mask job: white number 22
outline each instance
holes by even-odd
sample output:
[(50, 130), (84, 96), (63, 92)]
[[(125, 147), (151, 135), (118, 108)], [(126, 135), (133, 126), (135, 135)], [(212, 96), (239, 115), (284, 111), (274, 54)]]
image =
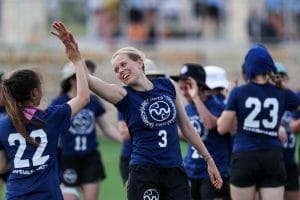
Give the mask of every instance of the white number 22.
[[(22, 157), (26, 148), (26, 141), (24, 137), (19, 133), (13, 133), (9, 135), (8, 140), (10, 146), (12, 146), (16, 145), (16, 141), (18, 141), (19, 145), (16, 153), (14, 159), (14, 164), (15, 168), (20, 168), (29, 167), (30, 165), (29, 159), (22, 159)], [(46, 134), (42, 129), (31, 131), (30, 135), (33, 139), (38, 138), (40, 138), (40, 143), (34, 154), (32, 158), (32, 165), (35, 166), (43, 165), (49, 158), (49, 155), (46, 155), (42, 156), (43, 153), (46, 147), (48, 142)]]

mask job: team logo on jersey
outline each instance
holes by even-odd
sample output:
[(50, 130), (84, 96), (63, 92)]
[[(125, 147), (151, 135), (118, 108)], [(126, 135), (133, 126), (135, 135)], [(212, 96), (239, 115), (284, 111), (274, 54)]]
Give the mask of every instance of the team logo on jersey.
[(63, 174), (63, 178), (65, 182), (69, 184), (73, 184), (76, 183), (76, 182), (78, 178), (78, 176), (75, 170), (73, 169), (67, 169), (65, 170), (64, 170)]
[(207, 138), (208, 132), (206, 128), (204, 127), (203, 126), (201, 118), (197, 115), (193, 115), (195, 116), (191, 116), (190, 115), (189, 120), (196, 131), (200, 136), (202, 140), (205, 140)]
[(167, 96), (163, 95), (163, 96), (153, 98), (145, 100), (141, 105), (140, 112), (141, 110), (141, 116), (144, 123), (148, 126), (152, 128), (155, 127), (160, 127), (171, 124), (171, 123), (175, 122), (176, 116), (176, 112), (175, 105), (171, 98)]
[(159, 194), (157, 190), (155, 189), (149, 189), (145, 191), (143, 196), (143, 200), (159, 200)]
[(72, 134), (82, 134), (80, 135), (86, 134), (90, 134), (94, 129), (94, 123), (95, 119), (94, 114), (91, 110), (87, 109), (83, 109), (77, 114), (73, 117), (69, 130)]

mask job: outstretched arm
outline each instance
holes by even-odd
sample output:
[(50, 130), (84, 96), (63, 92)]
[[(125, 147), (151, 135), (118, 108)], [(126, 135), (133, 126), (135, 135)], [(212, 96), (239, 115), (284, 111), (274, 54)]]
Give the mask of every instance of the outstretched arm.
[(74, 38), (72, 34), (66, 27), (63, 23), (59, 22), (53, 22), (52, 27), (57, 31), (55, 32), (50, 32), (54, 35), (59, 39), (61, 40), (65, 47), (65, 51), (67, 56), (72, 63), (73, 63), (75, 70), (76, 77), (77, 83), (77, 93), (75, 97), (68, 101), (69, 106), (70, 105), (72, 112), (72, 116), (73, 116), (79, 112), (90, 100), (90, 94), (88, 86), (87, 77), (87, 75), (84, 62), (81, 57), (81, 56), (77, 43)]

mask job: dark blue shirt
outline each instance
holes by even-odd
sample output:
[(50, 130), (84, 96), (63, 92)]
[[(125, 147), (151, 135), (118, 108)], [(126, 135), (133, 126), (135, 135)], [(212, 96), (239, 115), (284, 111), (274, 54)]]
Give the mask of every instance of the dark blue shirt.
[[(193, 104), (188, 104), (185, 109), (190, 121), (198, 134), (199, 134), (203, 142), (211, 155), (215, 161), (216, 165), (219, 170), (222, 177), (228, 177), (228, 165), (229, 161), (228, 148), (227, 140), (225, 136), (221, 136), (217, 131), (217, 129), (208, 130), (204, 125), (202, 120), (196, 108)], [(184, 160), (184, 164), (189, 178), (197, 179), (202, 178), (209, 178), (207, 170), (207, 165), (203, 158), (191, 144), (188, 144), (187, 149), (187, 153)], [(204, 103), (207, 108), (212, 115), (219, 117), (224, 108), (223, 104), (217, 99), (213, 96), (209, 96), (207, 100)]]
[(234, 139), (233, 152), (253, 151), (257, 150), (268, 149), (276, 147), (281, 147), (281, 143), (278, 138), (278, 130), (283, 114), (285, 110), (293, 110), (300, 104), (299, 100), (295, 93), (287, 89), (282, 89), (268, 83), (264, 84), (258, 84), (251, 82), (250, 83), (234, 88), (230, 94), (227, 104), (226, 109), (227, 110), (236, 112), (238, 122), (237, 133)]
[[(105, 109), (97, 96), (91, 94), (90, 99), (90, 103), (88, 104), (74, 116), (73, 116), (71, 120), (71, 124), (68, 130), (61, 133), (60, 138), (60, 145), (62, 149), (62, 156), (77, 156), (84, 155), (97, 150), (98, 142), (97, 143), (96, 124), (96, 119), (105, 113)], [(58, 105), (63, 104), (69, 101), (71, 99), (65, 94), (59, 96), (52, 101), (51, 105)]]
[(175, 98), (176, 100), (176, 92), (174, 87), (170, 80), (166, 78), (157, 78), (152, 81), (153, 85), (153, 89), (146, 91), (136, 91), (132, 88), (126, 85), (127, 95), (122, 100), (115, 105), (126, 121), (128, 128), (132, 138), (133, 146), (133, 152), (132, 150), (130, 165), (142, 165), (158, 167), (177, 167), (182, 165), (182, 160), (179, 142), (177, 123), (177, 116)]
[(62, 199), (62, 196), (60, 188), (59, 173), (57, 157), (58, 134), (67, 130), (70, 124), (71, 112), (71, 107), (67, 104), (57, 106), (50, 106), (46, 111), (37, 111), (34, 115), (35, 117), (44, 121), (46, 125), (42, 129), (32, 125), (27, 125), (26, 129), (29, 135), (34, 139), (39, 142), (39, 146), (28, 143), (22, 135), (16, 131), (10, 118), (6, 117), (0, 120), (1, 133), (0, 136), (0, 142), (4, 147), (7, 153), (11, 166), (10, 174), (7, 183), (7, 190), (6, 195), (7, 199), (30, 199), (34, 200), (39, 199)]

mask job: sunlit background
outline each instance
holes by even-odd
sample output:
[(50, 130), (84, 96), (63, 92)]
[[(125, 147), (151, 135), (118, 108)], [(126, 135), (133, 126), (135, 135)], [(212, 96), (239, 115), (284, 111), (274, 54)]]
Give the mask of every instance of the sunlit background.
[[(182, 64), (188, 62), (196, 62), (204, 65), (217, 65), (226, 69), (229, 80), (237, 80), (242, 83), (241, 66), (248, 48), (255, 43), (262, 43), (267, 46), (276, 62), (280, 62), (287, 68), (290, 78), (290, 88), (299, 89), (300, 63), (299, 47), (300, 33), (300, 0), (0, 0), (0, 70), (7, 74), (14, 69), (28, 67), (38, 68), (44, 74), (44, 97), (41, 107), (45, 108), (52, 98), (59, 94), (61, 77), (60, 72), (64, 64), (68, 62), (62, 45), (55, 37), (50, 34), (52, 21), (59, 20), (64, 22), (73, 33), (78, 41), (83, 57), (91, 59), (97, 63), (96, 76), (110, 82), (117, 82), (110, 65), (110, 58), (113, 52), (119, 48), (130, 45), (139, 48), (145, 52), (147, 56), (155, 61), (160, 70), (170, 75), (177, 74)], [(108, 199), (121, 199), (113, 196), (122, 186), (120, 180), (111, 184), (117, 185), (115, 189), (105, 185), (100, 193)], [(112, 105), (106, 104), (111, 121), (116, 123), (116, 110)], [(126, 190), (122, 189), (122, 194), (116, 193), (124, 196)], [(113, 176), (119, 177), (117, 170)], [(112, 160), (107, 159), (105, 165)]]

